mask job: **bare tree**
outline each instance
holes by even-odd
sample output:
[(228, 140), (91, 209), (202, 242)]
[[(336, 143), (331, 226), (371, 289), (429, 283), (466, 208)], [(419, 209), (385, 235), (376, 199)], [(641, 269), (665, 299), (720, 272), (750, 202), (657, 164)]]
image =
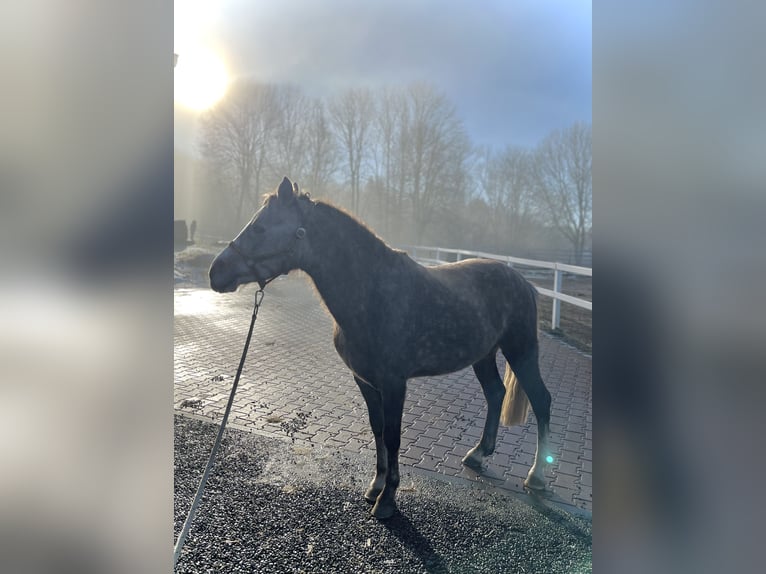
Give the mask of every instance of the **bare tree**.
[(592, 162), (591, 139), (591, 125), (583, 123), (576, 123), (566, 129), (554, 131), (544, 139), (535, 151), (534, 168), (535, 186), (545, 208), (544, 212), (548, 220), (572, 244), (577, 264), (581, 263), (587, 235), (592, 224), (592, 185), (591, 170)]
[(275, 89), (276, 120), (270, 144), (268, 159), (270, 170), (269, 178), (273, 181), (278, 181), (286, 175), (298, 181), (303, 181), (306, 160), (307, 136), (306, 132), (310, 111), (310, 103), (300, 88), (294, 85), (283, 85)]
[(327, 194), (332, 177), (337, 168), (338, 162), (338, 147), (330, 125), (325, 106), (322, 100), (317, 99), (310, 102), (305, 135), (306, 157), (306, 173), (307, 177), (305, 188), (316, 196)]
[(353, 212), (359, 213), (360, 205), (361, 179), (363, 163), (367, 152), (369, 132), (374, 113), (374, 102), (372, 94), (369, 89), (364, 88), (348, 89), (330, 102), (329, 109), (330, 115), (339, 141), (345, 151), (351, 190), (351, 203), (350, 207)]
[(499, 153), (486, 149), (480, 151), (479, 180), (481, 188), (491, 212), (490, 220), (495, 231), (495, 240), (498, 247), (514, 249), (518, 247), (524, 236), (526, 228), (530, 226), (533, 211), (532, 200), (531, 155), (529, 151), (523, 148), (508, 146)]
[(234, 211), (235, 224), (242, 224), (246, 218), (243, 214), (246, 199), (252, 208), (258, 208), (262, 176), (266, 162), (269, 144), (277, 119), (275, 87), (266, 85), (241, 82), (232, 86), (224, 99), (203, 117), (201, 151), (217, 178), (231, 178), (237, 193)]
[(386, 87), (377, 93), (376, 112), (371, 132), (371, 159), (373, 167), (373, 177), (368, 184), (367, 188), (370, 193), (374, 193), (373, 203), (378, 206), (378, 218), (382, 226), (384, 235), (390, 235), (392, 231), (392, 219), (402, 219), (402, 195), (397, 184), (401, 166), (397, 159), (397, 150), (401, 142), (401, 134), (406, 124), (401, 121), (406, 111), (406, 102), (402, 89)]
[(532, 153), (527, 149), (510, 146), (505, 149), (500, 157), (506, 200), (506, 207), (505, 211), (506, 219), (507, 240), (512, 247), (519, 244), (533, 222), (533, 196), (532, 165)]
[(503, 219), (502, 214), (506, 208), (506, 195), (503, 183), (501, 164), (497, 153), (489, 147), (483, 147), (476, 150), (477, 160), (477, 177), (480, 190), (489, 212), (489, 220), (495, 232), (495, 239), (499, 238), (499, 228)]
[(448, 197), (463, 194), (465, 181), (465, 166), (471, 147), (462, 123), (457, 116), (453, 105), (430, 84), (413, 84), (407, 91), (410, 112), (405, 141), (408, 151), (406, 163), (402, 168), (408, 172), (408, 194), (412, 203), (412, 213), (418, 242), (422, 241), (424, 233)]
[(412, 116), (411, 105), (406, 93), (402, 92), (401, 96), (395, 102), (395, 113), (396, 123), (394, 177), (395, 190), (394, 194), (395, 211), (398, 216), (396, 228), (396, 232), (399, 237), (404, 237), (405, 212), (408, 194), (408, 187), (410, 175), (410, 159)]
[[(232, 215), (220, 218), (223, 227), (226, 219), (239, 226), (260, 203), (260, 194), (282, 175), (289, 175), (315, 194), (330, 196), (361, 215), (362, 199), (377, 227), (388, 237), (400, 241), (445, 241), (462, 245), (467, 240), (504, 249), (518, 249), (538, 229), (537, 220), (559, 231), (572, 245), (579, 262), (591, 227), (590, 126), (581, 124), (551, 134), (533, 151), (509, 147), (497, 153), (486, 149), (476, 154), (453, 104), (435, 87), (424, 83), (385, 89), (374, 94), (368, 89), (348, 89), (327, 101), (310, 99), (296, 86), (272, 86), (240, 81), (231, 87), (225, 99), (203, 117), (201, 146), (209, 189), (216, 191), (212, 201), (228, 205)], [(470, 203), (483, 213), (478, 219), (465, 211)], [(478, 221), (485, 227), (481, 230), (466, 234)], [(433, 226), (438, 219), (450, 225)], [(478, 160), (479, 170), (473, 171), (473, 161)]]

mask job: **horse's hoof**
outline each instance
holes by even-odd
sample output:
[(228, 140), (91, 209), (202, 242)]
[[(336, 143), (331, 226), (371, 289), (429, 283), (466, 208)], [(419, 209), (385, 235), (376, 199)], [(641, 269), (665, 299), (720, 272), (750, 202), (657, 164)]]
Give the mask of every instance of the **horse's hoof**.
[(484, 457), (479, 451), (478, 447), (474, 447), (476, 448), (471, 449), (462, 460), (462, 463), (467, 466), (474, 468), (481, 468), (483, 464)]
[(392, 503), (386, 505), (382, 505), (376, 502), (371, 512), (374, 517), (380, 520), (384, 520), (392, 517), (396, 513), (397, 509), (396, 505)]
[(524, 486), (532, 490), (544, 491), (546, 488), (545, 480), (536, 475), (529, 475), (524, 482)]
[(369, 488), (364, 495), (364, 499), (370, 504), (375, 504), (380, 493), (382, 489), (377, 489)]

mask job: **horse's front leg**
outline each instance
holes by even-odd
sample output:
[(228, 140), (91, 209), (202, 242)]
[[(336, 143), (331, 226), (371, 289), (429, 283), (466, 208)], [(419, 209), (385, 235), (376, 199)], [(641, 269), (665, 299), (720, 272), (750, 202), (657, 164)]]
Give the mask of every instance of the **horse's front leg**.
[(364, 398), (367, 405), (371, 429), (374, 435), (376, 451), (376, 474), (364, 495), (364, 497), (369, 503), (374, 504), (384, 487), (387, 468), (387, 455), (386, 448), (383, 437), (384, 425), (384, 415), (381, 395), (379, 391), (364, 381), (355, 376), (353, 376)]
[(385, 519), (394, 515), (397, 510), (395, 498), (397, 489), (400, 481), (398, 459), (401, 437), (401, 423), (405, 398), (406, 380), (384, 381), (379, 386), (383, 403), (384, 423), (383, 436), (387, 458), (387, 468), (384, 487), (380, 493), (372, 510), (372, 515), (379, 519)]

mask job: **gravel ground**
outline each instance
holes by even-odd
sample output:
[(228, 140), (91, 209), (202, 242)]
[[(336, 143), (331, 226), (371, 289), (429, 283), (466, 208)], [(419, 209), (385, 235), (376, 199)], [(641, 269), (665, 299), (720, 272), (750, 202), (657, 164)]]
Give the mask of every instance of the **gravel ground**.
[[(200, 507), (177, 567), (177, 572), (247, 572), (402, 573), (481, 572), (568, 573), (591, 572), (591, 521), (555, 508), (458, 481), (444, 481), (403, 467), (401, 485), (397, 498), (401, 514), (383, 523), (371, 517), (362, 493), (373, 472), (374, 461), (358, 454), (333, 451), (297, 441), (283, 441), (228, 428)], [(178, 536), (217, 432), (217, 425), (183, 416), (175, 416), (175, 470), (174, 529)]]

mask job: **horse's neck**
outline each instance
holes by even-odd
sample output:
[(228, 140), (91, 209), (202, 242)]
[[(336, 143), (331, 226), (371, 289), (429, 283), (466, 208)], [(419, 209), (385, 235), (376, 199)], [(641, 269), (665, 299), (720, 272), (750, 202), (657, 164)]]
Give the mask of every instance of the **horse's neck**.
[(314, 230), (308, 230), (312, 237), (311, 256), (300, 266), (312, 279), (327, 308), (342, 328), (361, 319), (369, 297), (379, 279), (378, 275), (387, 258), (396, 254), (372, 233), (352, 218), (331, 206), (323, 204), (317, 210), (313, 224)]

